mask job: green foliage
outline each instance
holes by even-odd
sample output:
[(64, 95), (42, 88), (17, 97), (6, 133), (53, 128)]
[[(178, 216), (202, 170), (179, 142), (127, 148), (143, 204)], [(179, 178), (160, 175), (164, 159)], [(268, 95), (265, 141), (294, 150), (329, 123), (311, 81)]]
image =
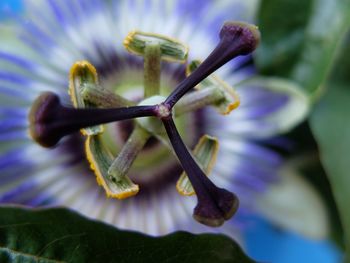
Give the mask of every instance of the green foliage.
[(319, 88), (321, 83), (325, 80), (334, 61), (338, 46), (349, 25), (350, 11), (350, 4), (348, 0), (308, 0), (304, 1), (282, 0), (263, 0), (259, 14), (259, 27), (262, 33), (262, 43), (257, 55), (257, 64), (264, 73), (278, 75), (291, 78), (299, 83), (307, 91), (311, 93), (315, 91)]
[(299, 1), (289, 0), (263, 0), (259, 11), (258, 24), (261, 34), (261, 43), (257, 51), (257, 55), (256, 59), (257, 65), (263, 72), (272, 75), (277, 75), (287, 77), (297, 62), (303, 45), (306, 29), (305, 25), (307, 24), (311, 10), (312, 0)]
[[(298, 82), (314, 99), (315, 107), (310, 117), (311, 127), (320, 151), (321, 160), (329, 178), (340, 215), (345, 234), (344, 239), (344, 245), (350, 244), (350, 211), (348, 203), (350, 199), (350, 172), (349, 152), (350, 146), (350, 123), (349, 119), (350, 107), (350, 58), (348, 53), (349, 41), (344, 45), (344, 49), (340, 49), (340, 44), (350, 27), (350, 0), (310, 0), (304, 1), (282, 0), (263, 0), (259, 14), (259, 26), (262, 32), (262, 44), (257, 55), (258, 65), (263, 73), (270, 75), (284, 76)], [(349, 254), (350, 247), (346, 247)], [(321, 99), (318, 103), (316, 99)]]
[(349, 207), (350, 193), (349, 189), (350, 183), (350, 167), (349, 160), (350, 138), (350, 124), (349, 120), (350, 104), (350, 86), (342, 86), (332, 85), (321, 102), (317, 106), (311, 117), (312, 130), (317, 140), (321, 153), (321, 159), (329, 177), (341, 217), (345, 233), (345, 244), (349, 244), (350, 240), (350, 211)]
[(0, 207), (0, 262), (40, 262), (44, 263), (59, 262), (153, 262), (238, 262), (247, 263), (253, 261), (246, 257), (238, 245), (229, 238), (222, 235), (207, 234), (195, 235), (185, 232), (179, 232), (162, 237), (152, 237), (129, 231), (121, 231), (111, 226), (95, 221), (91, 221), (73, 212), (61, 208), (41, 210), (31, 210), (15, 207)]
[(329, 80), (325, 85), (327, 87), (327, 91), (312, 113), (310, 118), (312, 130), (315, 136), (321, 151), (321, 159), (329, 177), (340, 214), (345, 234), (344, 237), (344, 242), (347, 247), (348, 258), (350, 254), (350, 211), (349, 207), (350, 193), (349, 189), (350, 183), (350, 165), (349, 161), (350, 137), (350, 123), (349, 119), (350, 107), (350, 58), (347, 49), (350, 43), (349, 39), (345, 43), (343, 51), (337, 61), (336, 66)]

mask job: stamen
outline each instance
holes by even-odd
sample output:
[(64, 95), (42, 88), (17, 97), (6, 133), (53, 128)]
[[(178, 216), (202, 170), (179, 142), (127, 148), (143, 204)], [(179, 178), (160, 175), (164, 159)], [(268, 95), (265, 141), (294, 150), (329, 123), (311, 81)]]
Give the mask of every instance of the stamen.
[[(68, 92), (71, 98), (74, 108), (97, 108), (97, 104), (91, 102), (91, 100), (84, 99), (81, 95), (83, 90), (87, 90), (87, 93), (91, 93), (90, 91), (92, 86), (98, 86), (98, 77), (97, 72), (95, 68), (92, 64), (87, 61), (79, 61), (74, 63), (70, 70), (69, 79), (69, 87)], [(104, 129), (102, 125), (89, 127), (81, 130), (82, 134), (87, 135), (94, 135), (98, 134), (103, 133)]]
[(104, 109), (98, 109), (94, 108), (90, 109), (79, 109), (69, 108), (61, 105), (59, 98), (55, 93), (49, 92), (45, 92), (36, 99), (33, 104), (29, 114), (29, 131), (31, 136), (36, 142), (45, 147), (51, 147), (56, 145), (61, 138), (71, 133), (78, 131), (83, 128), (106, 123), (134, 118), (149, 116), (155, 116), (156, 114), (155, 106), (138, 106)]
[(187, 149), (178, 132), (172, 117), (162, 118), (163, 123), (176, 154), (184, 170), (185, 170), (197, 196), (198, 202), (196, 208), (195, 206), (193, 217), (199, 222), (206, 225), (215, 227), (223, 224), (225, 220), (229, 220), (238, 209), (238, 198), (232, 193), (224, 189), (218, 187), (210, 181), (195, 161)]
[(161, 72), (161, 52), (160, 45), (158, 44), (149, 44), (145, 46), (144, 63), (144, 98), (151, 97), (151, 96), (159, 94), (160, 90)]
[(75, 108), (85, 108), (86, 104), (93, 104), (93, 106), (105, 108), (112, 108), (119, 107), (134, 106), (135, 103), (124, 98), (116, 94), (110, 90), (104, 88), (99, 84), (97, 72), (95, 68), (92, 64), (87, 61), (77, 61), (71, 68), (69, 78), (69, 93), (71, 97), (73, 104)]
[(125, 176), (121, 176), (117, 178), (109, 175), (108, 170), (112, 163), (113, 158), (110, 152), (104, 147), (101, 135), (91, 135), (93, 136), (88, 136), (86, 141), (85, 146), (87, 157), (91, 168), (95, 173), (98, 184), (102, 186), (105, 190), (107, 197), (115, 198), (120, 199), (124, 199), (137, 194), (139, 190), (139, 187), (131, 181), (129, 177)]
[(89, 85), (87, 84), (83, 85), (80, 91), (80, 95), (83, 101), (88, 101), (97, 107), (102, 108), (113, 108), (118, 107), (135, 106), (136, 104), (135, 102), (128, 100), (121, 96), (116, 95), (115, 93), (109, 90), (98, 85)]
[[(234, 87), (231, 87), (230, 85), (214, 74), (208, 77), (195, 87), (196, 91), (186, 95), (177, 103), (176, 107), (179, 107), (179, 105), (182, 101), (186, 97), (193, 94), (198, 93), (200, 94), (207, 89), (215, 89), (217, 92), (217, 100), (212, 99), (213, 103), (211, 105), (215, 107), (220, 114), (225, 115), (229, 114), (233, 110), (237, 108), (240, 104), (240, 100), (239, 95), (235, 92)], [(201, 61), (195, 60), (190, 63), (187, 67), (186, 72), (187, 75), (190, 75), (195, 69), (199, 67)]]
[(173, 109), (175, 109), (175, 117), (178, 117), (186, 113), (195, 111), (203, 108), (206, 106), (213, 106), (220, 105), (224, 102), (225, 98), (225, 94), (221, 90), (216, 87), (212, 86), (191, 92), (185, 95), (178, 101)]
[(256, 27), (252, 25), (241, 22), (226, 22), (222, 28), (219, 35), (220, 37), (220, 41), (216, 47), (212, 52), (195, 71), (180, 83), (177, 87), (168, 97), (164, 103), (165, 104), (172, 108), (181, 97), (212, 73), (230, 60), (240, 55), (246, 55), (255, 50), (259, 42), (260, 34)]
[(116, 158), (111, 165), (108, 170), (108, 174), (117, 181), (126, 176), (127, 173), (131, 167), (137, 156), (140, 153), (147, 141), (151, 136), (151, 134), (142, 128), (138, 124), (131, 134), (126, 143), (121, 150)]
[(138, 31), (133, 31), (128, 34), (123, 43), (125, 47), (128, 51), (132, 53), (140, 56), (144, 56), (146, 46), (150, 44), (155, 44), (159, 45), (161, 53), (162, 59), (171, 62), (185, 63), (187, 59), (188, 53), (188, 47), (180, 42), (172, 38), (157, 34)]
[(144, 98), (146, 98), (159, 94), (160, 90), (161, 68), (161, 64), (162, 60), (183, 63), (186, 61), (188, 53), (188, 48), (178, 41), (161, 35), (150, 33), (146, 33), (138, 31), (133, 31), (124, 39), (124, 47), (130, 52), (144, 57)]

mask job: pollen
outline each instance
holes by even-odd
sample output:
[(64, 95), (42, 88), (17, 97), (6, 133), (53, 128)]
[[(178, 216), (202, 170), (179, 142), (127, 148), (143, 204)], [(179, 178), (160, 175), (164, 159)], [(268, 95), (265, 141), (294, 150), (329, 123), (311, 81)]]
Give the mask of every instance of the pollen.
[(223, 114), (223, 115), (227, 115), (231, 113), (231, 111), (232, 111), (237, 108), (239, 107), (240, 103), (240, 101), (236, 101), (228, 105), (227, 109)]

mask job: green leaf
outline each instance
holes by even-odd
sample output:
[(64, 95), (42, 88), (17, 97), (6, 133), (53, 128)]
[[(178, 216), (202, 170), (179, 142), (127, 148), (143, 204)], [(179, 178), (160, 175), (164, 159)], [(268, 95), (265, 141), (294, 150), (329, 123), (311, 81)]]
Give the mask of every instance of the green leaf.
[(312, 0), (299, 1), (291, 0), (262, 0), (258, 15), (258, 25), (261, 32), (261, 42), (257, 52), (256, 62), (259, 68), (265, 73), (282, 76), (288, 76), (288, 74), (296, 63), (304, 40), (306, 28), (305, 27), (308, 21), (312, 5)]
[(350, 104), (350, 57), (348, 51), (350, 40), (349, 38), (345, 43), (343, 50), (337, 61), (337, 66), (334, 70), (331, 77), (326, 85), (327, 90), (322, 99), (318, 104), (311, 115), (310, 120), (313, 133), (318, 143), (321, 154), (321, 160), (328, 175), (341, 218), (344, 231), (344, 244), (346, 245), (348, 260), (350, 260), (350, 211), (349, 207), (350, 193), (349, 189), (350, 183), (350, 164), (349, 160), (350, 138), (350, 124), (349, 120)]
[(293, 70), (292, 77), (304, 86), (307, 91), (314, 92), (327, 77), (336, 57), (337, 51), (340, 43), (349, 27), (350, 9), (349, 1), (339, 0), (314, 0), (313, 8), (310, 21), (307, 26), (306, 36), (300, 58)]
[(288, 102), (278, 110), (268, 115), (264, 118), (264, 122), (269, 123), (274, 126), (274, 129), (268, 132), (260, 132), (259, 136), (262, 138), (270, 137), (288, 131), (304, 120), (308, 115), (310, 108), (310, 100), (305, 91), (295, 82), (287, 79), (274, 77), (265, 77), (260, 76), (247, 79), (241, 82), (236, 85), (237, 90), (244, 89), (248, 89), (254, 87), (262, 87), (275, 93), (283, 95), (288, 98)]
[(312, 129), (321, 151), (321, 160), (328, 175), (340, 214), (345, 234), (345, 244), (347, 244), (348, 253), (350, 253), (350, 211), (349, 207), (350, 193), (349, 189), (350, 183), (350, 164), (349, 160), (350, 138), (350, 124), (349, 120), (350, 104), (350, 85), (344, 87), (340, 86), (332, 86), (325, 95), (322, 101), (317, 106), (310, 119)]
[(350, 2), (347, 0), (308, 0), (304, 1), (284, 0), (263, 0), (261, 6), (258, 24), (262, 33), (262, 43), (260, 48), (257, 53), (257, 59), (258, 65), (264, 73), (277, 75), (291, 78), (296, 81), (307, 91), (311, 93), (315, 92), (326, 78), (332, 66), (340, 42), (349, 26), (350, 16)]
[(0, 207), (0, 262), (4, 263), (9, 262), (96, 262), (198, 262), (254, 262), (245, 256), (237, 244), (229, 238), (222, 235), (207, 234), (195, 235), (185, 232), (179, 232), (162, 237), (151, 237), (129, 231), (121, 231), (111, 226), (95, 221), (91, 221), (71, 211), (60, 208), (41, 210), (32, 210), (16, 207)]
[[(282, 76), (292, 79), (298, 83), (315, 99), (323, 95), (321, 102), (317, 105), (310, 117), (312, 131), (320, 148), (322, 163), (328, 175), (339, 211), (345, 233), (345, 243), (348, 247), (348, 254), (350, 252), (350, 214), (348, 203), (350, 196), (347, 187), (350, 183), (349, 171), (350, 167), (348, 149), (350, 149), (350, 124), (347, 120), (350, 109), (350, 89), (349, 85), (350, 59), (348, 51), (349, 41), (345, 47), (344, 52), (339, 54), (340, 44), (350, 26), (350, 0), (308, 0), (304, 1), (284, 0), (262, 0), (258, 24), (262, 33), (262, 44), (257, 53), (258, 65), (264, 74)], [(342, 60), (336, 61), (338, 53)], [(330, 74), (333, 66), (337, 66), (334, 71)], [(331, 81), (326, 79), (331, 75)]]

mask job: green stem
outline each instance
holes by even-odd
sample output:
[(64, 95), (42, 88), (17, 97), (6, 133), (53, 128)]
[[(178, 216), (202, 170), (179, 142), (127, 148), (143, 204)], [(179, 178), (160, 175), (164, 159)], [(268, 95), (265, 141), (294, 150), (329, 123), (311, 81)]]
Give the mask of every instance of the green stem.
[(137, 156), (143, 148), (149, 138), (150, 138), (151, 134), (144, 129), (138, 126), (136, 126), (125, 144), (115, 160), (113, 162), (108, 170), (108, 174), (117, 181), (121, 180), (121, 178), (125, 176), (129, 170)]
[(210, 87), (202, 89), (201, 89), (188, 94), (181, 98), (175, 106), (175, 117), (177, 117), (183, 114), (188, 112), (197, 110), (209, 105), (213, 105), (218, 104), (225, 99), (225, 96), (223, 92), (218, 89), (214, 87)]
[(144, 96), (145, 98), (150, 97), (154, 95), (159, 95), (160, 89), (161, 66), (161, 52), (160, 45), (158, 44), (146, 44), (146, 46), (144, 52)]
[(82, 94), (80, 94), (84, 101), (87, 101), (98, 107), (107, 108), (124, 107), (137, 105), (133, 102), (126, 99), (121, 96), (118, 95), (107, 89), (102, 88), (101, 86), (94, 85), (90, 85), (86, 84), (88, 85), (84, 85), (80, 92)]

